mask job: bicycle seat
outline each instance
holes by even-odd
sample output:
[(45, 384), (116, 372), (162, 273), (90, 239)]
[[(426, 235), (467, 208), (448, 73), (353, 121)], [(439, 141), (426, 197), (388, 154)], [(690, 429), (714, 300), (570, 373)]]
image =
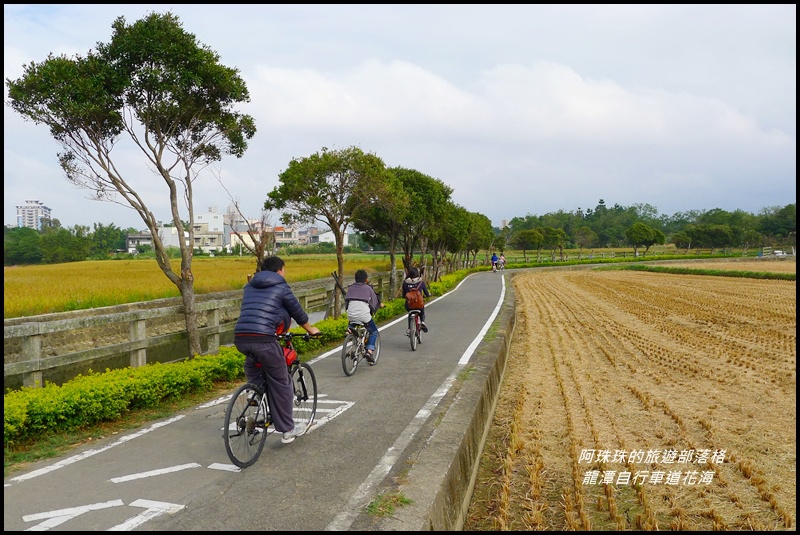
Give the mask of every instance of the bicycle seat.
[(361, 331), (362, 329), (365, 330), (367, 329), (366, 324), (357, 322), (350, 322), (348, 323), (347, 332), (349, 332), (355, 334)]

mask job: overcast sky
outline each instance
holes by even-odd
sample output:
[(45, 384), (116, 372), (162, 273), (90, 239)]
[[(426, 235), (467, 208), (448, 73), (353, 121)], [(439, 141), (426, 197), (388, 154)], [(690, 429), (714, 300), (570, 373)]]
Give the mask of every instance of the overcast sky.
[[(356, 146), (383, 159), (387, 166), (416, 169), (453, 187), (452, 200), (471, 212), (484, 213), (497, 227), (505, 219), (595, 207), (602, 198), (607, 205), (651, 204), (662, 214), (719, 208), (759, 213), (763, 208), (796, 203), (796, 5), (374, 5), (4, 4), (4, 79), (18, 79), (24, 64), (44, 61), (48, 54), (84, 55), (98, 43), (111, 41), (113, 20), (123, 15), (129, 25), (155, 11), (176, 13), (187, 32), (219, 54), (223, 65), (239, 69), (252, 98), (238, 110), (254, 116), (258, 130), (243, 158), (225, 157), (217, 168), (226, 187), (208, 173), (195, 188), (196, 213), (213, 206), (223, 213), (234, 197), (247, 216), (258, 217), (265, 200), (292, 159), (306, 157), (321, 150)], [(132, 209), (87, 199), (88, 192), (71, 187), (57, 163), (59, 148), (46, 127), (25, 121), (4, 105), (4, 224), (16, 225), (16, 206), (39, 199), (65, 227), (98, 223), (143, 229), (144, 224)], [(125, 176), (134, 178), (156, 218), (169, 221), (167, 190), (137, 154), (119, 155)]]

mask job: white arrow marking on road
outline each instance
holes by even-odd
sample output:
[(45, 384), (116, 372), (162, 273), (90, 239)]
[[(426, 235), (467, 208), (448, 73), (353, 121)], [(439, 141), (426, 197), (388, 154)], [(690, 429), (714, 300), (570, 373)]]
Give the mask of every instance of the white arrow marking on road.
[(45, 521), (26, 530), (27, 531), (43, 531), (48, 530), (89, 511), (97, 510), (124, 505), (121, 499), (112, 501), (94, 504), (28, 515), (22, 517), (23, 522), (28, 522), (45, 519)]
[(185, 507), (184, 505), (173, 504), (165, 502), (160, 502), (140, 499), (129, 504), (134, 507), (143, 507), (147, 509), (140, 514), (118, 525), (108, 529), (108, 531), (130, 531), (149, 520), (166, 513), (173, 514), (179, 511)]

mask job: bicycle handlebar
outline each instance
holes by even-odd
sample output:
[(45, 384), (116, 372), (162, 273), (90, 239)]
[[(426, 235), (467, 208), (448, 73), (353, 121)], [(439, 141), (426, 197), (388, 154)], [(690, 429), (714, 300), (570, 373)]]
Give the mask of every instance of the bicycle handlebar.
[(308, 341), (313, 338), (317, 338), (321, 337), (322, 333), (315, 334), (313, 335), (309, 333), (304, 333), (302, 334), (290, 332), (292, 331), (288, 331), (281, 334), (276, 335), (277, 340), (284, 340), (291, 341), (295, 337), (302, 337), (303, 341)]

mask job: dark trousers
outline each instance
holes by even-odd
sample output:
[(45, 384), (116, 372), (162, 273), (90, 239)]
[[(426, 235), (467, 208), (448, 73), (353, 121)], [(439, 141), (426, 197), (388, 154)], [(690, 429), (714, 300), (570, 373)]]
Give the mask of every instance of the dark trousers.
[(280, 432), (286, 432), (294, 429), (294, 421), (292, 416), (294, 391), (287, 367), (282, 347), (274, 337), (236, 337), (234, 344), (238, 351), (245, 355), (244, 371), (248, 382), (252, 383), (262, 389), (266, 388), (268, 403), (275, 429)]

